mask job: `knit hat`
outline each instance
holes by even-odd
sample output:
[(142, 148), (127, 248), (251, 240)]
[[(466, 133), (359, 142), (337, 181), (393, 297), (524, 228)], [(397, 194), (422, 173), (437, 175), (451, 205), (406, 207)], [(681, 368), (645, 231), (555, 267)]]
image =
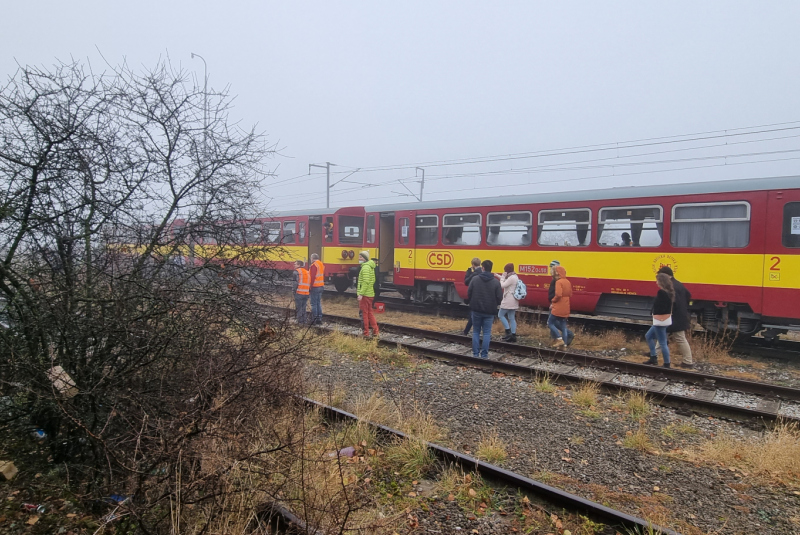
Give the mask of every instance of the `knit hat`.
[(364, 259), (368, 261), (370, 258), (369, 251), (365, 250), (359, 253), (359, 256), (363, 257)]
[(672, 278), (674, 276), (673, 271), (669, 266), (662, 266), (658, 271), (657, 273), (663, 273), (668, 275)]
[(549, 267), (553, 267), (560, 266), (560, 262), (557, 260), (553, 260), (549, 265)]
[(507, 263), (504, 267), (504, 271), (507, 273), (511, 273), (514, 272), (514, 264), (512, 263)]

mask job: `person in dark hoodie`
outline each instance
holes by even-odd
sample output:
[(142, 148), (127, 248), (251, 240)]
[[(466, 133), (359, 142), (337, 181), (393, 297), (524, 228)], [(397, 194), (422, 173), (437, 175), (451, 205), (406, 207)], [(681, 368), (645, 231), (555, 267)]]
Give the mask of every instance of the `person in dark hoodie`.
[[(471, 265), (466, 271), (464, 281), (464, 285), (468, 288), (473, 277), (480, 273), (482, 270), (481, 266), (481, 262), (479, 258), (476, 257), (471, 260)], [(465, 336), (468, 335), (473, 325), (471, 312), (467, 323), (463, 332)], [(466, 304), (469, 304), (469, 300), (467, 300)]]
[(668, 266), (664, 266), (659, 269), (658, 273), (663, 273), (670, 276), (675, 294), (675, 298), (672, 315), (672, 325), (667, 328), (667, 333), (672, 335), (672, 340), (680, 351), (682, 357), (682, 361), (679, 365), (680, 367), (690, 369), (694, 368), (692, 353), (690, 344), (688, 343), (687, 336), (691, 329), (691, 319), (689, 311), (689, 304), (691, 300), (691, 294), (681, 282), (674, 278), (673, 270)]
[(471, 279), (468, 289), (468, 297), (473, 323), (473, 357), (478, 357), (480, 352), (480, 357), (487, 360), (490, 342), (492, 325), (498, 307), (502, 301), (503, 295), (500, 283), (492, 273), (493, 262), (485, 259), (481, 264), (483, 269)]

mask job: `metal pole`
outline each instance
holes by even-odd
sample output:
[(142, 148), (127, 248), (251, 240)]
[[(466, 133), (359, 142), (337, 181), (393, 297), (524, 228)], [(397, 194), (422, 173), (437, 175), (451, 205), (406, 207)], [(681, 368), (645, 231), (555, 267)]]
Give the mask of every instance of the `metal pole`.
[(420, 167), (416, 167), (416, 170), (421, 170), (422, 172), (422, 177), (420, 189), (419, 201), (422, 202), (423, 198), (424, 183), (425, 177), (425, 169)]
[(330, 168), (332, 164), (327, 161), (325, 166), (318, 164), (309, 164), (309, 175), (312, 167), (326, 168), (326, 208), (330, 208), (330, 187), (331, 189), (330, 180)]

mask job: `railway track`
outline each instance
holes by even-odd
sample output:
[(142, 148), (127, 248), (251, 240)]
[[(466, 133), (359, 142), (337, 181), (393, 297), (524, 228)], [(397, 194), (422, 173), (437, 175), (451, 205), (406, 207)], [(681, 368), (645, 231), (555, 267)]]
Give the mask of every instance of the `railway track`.
[[(769, 341), (759, 337), (742, 337), (730, 341), (731, 350), (737, 353), (757, 357), (790, 361), (800, 361), (800, 342), (789, 340), (781, 340)], [(469, 315), (469, 310), (466, 306), (459, 304), (421, 304), (396, 297), (381, 295), (376, 302), (383, 302), (388, 309), (416, 314), (437, 315), (466, 319)], [(650, 328), (650, 324), (633, 320), (620, 320), (582, 315), (571, 315), (570, 324), (578, 324), (587, 329), (598, 331), (613, 329), (619, 329), (629, 332), (643, 334)], [(539, 311), (520, 309), (517, 313), (517, 321), (546, 323), (547, 314)], [(327, 289), (325, 295), (338, 295), (350, 298), (356, 297), (355, 293), (348, 292), (342, 293)]]
[[(501, 483), (533, 495), (556, 507), (589, 516), (594, 520), (599, 521), (619, 531), (625, 530), (629, 533), (649, 533), (667, 535), (678, 535), (675, 531), (653, 525), (645, 520), (613, 509), (547, 485), (543, 483), (444, 447), (431, 443), (426, 443), (427, 447), (443, 462), (457, 465), (467, 471), (474, 471), (480, 474), (484, 479)], [(317, 408), (330, 419), (344, 421), (358, 421), (373, 427), (381, 434), (405, 439), (406, 434), (386, 426), (362, 420), (353, 414), (308, 398), (302, 398), (308, 406)]]
[[(390, 347), (401, 346), (414, 353), (446, 362), (532, 378), (548, 375), (556, 383), (571, 384), (589, 381), (597, 383), (607, 392), (643, 391), (657, 404), (682, 410), (763, 425), (781, 419), (800, 422), (800, 389), (678, 369), (658, 367), (582, 353), (530, 346), (493, 340), (489, 360), (472, 357), (471, 337), (398, 325), (382, 323), (379, 344)], [(337, 330), (360, 337), (361, 329), (360, 319), (326, 315), (326, 329)]]

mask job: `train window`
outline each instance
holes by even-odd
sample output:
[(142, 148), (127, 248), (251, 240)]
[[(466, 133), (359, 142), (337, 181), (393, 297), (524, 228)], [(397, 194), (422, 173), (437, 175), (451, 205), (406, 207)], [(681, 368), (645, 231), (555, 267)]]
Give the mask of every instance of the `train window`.
[(475, 246), (481, 244), (481, 214), (476, 214), (458, 214), (444, 215), (443, 220), (443, 230), (442, 241), (444, 245), (454, 245)]
[(334, 232), (334, 227), (333, 218), (334, 217), (330, 216), (325, 218), (325, 222), (323, 226), (325, 241), (329, 243), (333, 242)]
[(750, 206), (748, 202), (734, 202), (701, 203), (674, 205), (672, 212), (672, 220), (670, 234), (670, 242), (675, 247), (708, 248), (737, 248), (746, 247), (749, 242), (750, 220)]
[(605, 246), (657, 247), (661, 245), (663, 236), (663, 208), (659, 206), (634, 206), (626, 207), (600, 208), (598, 222), (598, 245)]
[(283, 221), (283, 235), (282, 244), (287, 245), (297, 244), (296, 225), (296, 221)]
[(371, 214), (367, 216), (367, 231), (366, 235), (367, 243), (374, 244), (376, 241), (376, 232), (375, 215)]
[(487, 244), (491, 245), (512, 246), (530, 246), (532, 239), (532, 212), (515, 212), (489, 213), (487, 219)]
[(538, 213), (537, 244), (544, 246), (563, 246), (567, 247), (588, 246), (591, 240), (591, 209), (565, 209), (563, 210), (543, 210)]
[(306, 222), (302, 221), (301, 220), (298, 224), (299, 243), (304, 243), (305, 241), (307, 232), (306, 227)]
[(782, 240), (783, 246), (789, 248), (800, 248), (800, 202), (791, 202), (784, 205), (784, 210)]
[(416, 245), (436, 245), (438, 242), (438, 216), (434, 215), (416, 216), (415, 235), (415, 239)]
[(247, 244), (260, 244), (262, 240), (262, 227), (261, 223), (251, 223), (246, 226), (245, 231), (245, 239)]
[(280, 222), (265, 222), (264, 225), (264, 242), (271, 244), (276, 244), (280, 242), (281, 225)]
[(409, 218), (400, 218), (399, 221), (398, 235), (399, 237), (398, 241), (400, 245), (405, 245), (409, 243)]
[(342, 244), (361, 244), (363, 239), (364, 218), (356, 216), (339, 216), (339, 242)]

